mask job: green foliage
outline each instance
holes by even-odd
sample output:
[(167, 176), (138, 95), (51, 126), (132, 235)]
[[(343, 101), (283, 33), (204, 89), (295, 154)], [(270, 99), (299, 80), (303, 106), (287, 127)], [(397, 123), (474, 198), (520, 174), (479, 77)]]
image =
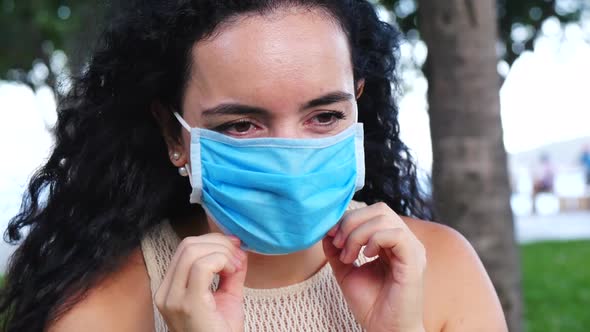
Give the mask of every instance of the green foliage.
[(522, 249), (523, 283), (523, 290), (525, 302), (525, 321), (528, 332), (556, 332), (560, 331), (577, 332), (587, 332), (590, 327), (590, 270), (588, 266), (588, 257), (590, 257), (590, 241), (575, 241), (573, 242), (547, 242), (524, 245)]
[[(0, 79), (16, 80), (34, 85), (27, 73), (37, 61), (43, 63), (49, 68), (52, 52), (57, 49), (64, 50), (70, 61), (70, 68), (78, 68), (83, 65), (90, 40), (95, 38), (99, 23), (106, 7), (104, 1), (76, 0), (0, 0)], [(504, 58), (510, 65), (524, 49), (532, 49), (534, 39), (538, 32), (543, 21), (549, 17), (555, 17), (564, 22), (578, 20), (583, 1), (533, 0), (498, 0), (499, 34), (505, 49)], [(375, 0), (393, 13), (402, 30), (415, 38), (419, 37), (419, 23), (417, 0)], [(512, 31), (517, 27), (522, 33), (518, 35), (526, 37), (522, 40), (513, 40)], [(50, 70), (48, 80), (50, 84), (52, 79)]]
[(80, 42), (87, 36), (95, 34), (100, 6), (95, 1), (81, 0), (0, 0), (0, 79), (10, 79), (32, 84), (27, 73), (37, 61), (43, 63), (49, 68), (51, 56), (56, 49), (64, 50), (75, 61), (79, 55), (82, 59), (85, 55), (79, 49)]
[[(504, 47), (503, 58), (510, 66), (524, 50), (532, 50), (534, 40), (537, 35), (544, 20), (550, 17), (555, 17), (562, 22), (569, 22), (578, 20), (583, 6), (583, 1), (568, 1), (570, 2), (551, 0), (497, 0), (499, 35), (500, 40)], [(393, 13), (402, 31), (417, 34), (419, 29), (418, 0), (378, 0), (382, 5)], [(512, 33), (514, 28), (519, 28), (524, 33), (514, 36)], [(525, 36), (522, 40), (519, 36)]]
[[(520, 1), (508, 0), (498, 0), (499, 34), (501, 39), (505, 46), (505, 51), (504, 59), (511, 65), (524, 50), (532, 50), (535, 37), (539, 34), (541, 26), (544, 20), (550, 17), (558, 18), (562, 22), (570, 22), (579, 20), (581, 11), (582, 1), (578, 1), (578, 6), (573, 6), (570, 8), (564, 8), (555, 2), (557, 0), (547, 0), (543, 1), (533, 0)], [(523, 40), (514, 40), (512, 33), (515, 27), (523, 28), (528, 32), (527, 37)]]

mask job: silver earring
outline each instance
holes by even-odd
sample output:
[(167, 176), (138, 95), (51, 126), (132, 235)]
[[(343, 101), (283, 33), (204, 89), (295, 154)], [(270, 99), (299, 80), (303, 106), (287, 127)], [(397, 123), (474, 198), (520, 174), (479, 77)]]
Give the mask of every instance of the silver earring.
[(179, 174), (184, 177), (188, 176), (188, 172), (186, 168), (186, 167), (183, 166), (178, 169)]
[(177, 161), (180, 159), (181, 155), (179, 152), (174, 152), (172, 157), (173, 157), (174, 160)]

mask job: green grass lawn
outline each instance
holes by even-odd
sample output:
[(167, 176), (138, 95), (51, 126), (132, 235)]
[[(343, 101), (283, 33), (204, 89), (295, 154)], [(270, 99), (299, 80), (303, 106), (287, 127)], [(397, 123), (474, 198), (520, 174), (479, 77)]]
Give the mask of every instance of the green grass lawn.
[(590, 332), (590, 241), (573, 241), (571, 242), (544, 242), (525, 245), (521, 247), (523, 274), (523, 289), (525, 304), (525, 322), (527, 332)]

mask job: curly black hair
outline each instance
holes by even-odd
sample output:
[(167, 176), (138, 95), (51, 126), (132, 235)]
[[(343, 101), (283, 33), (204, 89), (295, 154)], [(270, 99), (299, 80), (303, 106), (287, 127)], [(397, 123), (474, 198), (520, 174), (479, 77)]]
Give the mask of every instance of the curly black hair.
[(189, 204), (190, 186), (169, 161), (167, 148), (160, 125), (151, 108), (156, 103), (168, 110), (179, 109), (188, 75), (191, 49), (195, 42), (212, 35), (220, 24), (245, 13), (265, 13), (287, 6), (323, 9), (338, 22), (349, 39), (355, 80), (365, 80), (364, 92), (358, 101), (359, 116), (365, 127), (366, 183), (364, 189), (356, 194), (355, 199), (370, 204), (380, 201), (386, 202), (397, 213), (424, 219), (432, 218), (431, 204), (419, 188), (415, 165), (407, 148), (399, 137), (398, 110), (395, 99), (397, 52), (401, 34), (390, 24), (380, 21), (371, 3), (364, 0), (129, 0), (111, 12), (110, 18), (94, 48), (85, 70), (73, 80), (73, 89), (59, 102), (57, 123), (54, 133), (56, 143), (49, 160), (35, 173), (24, 196), (20, 212), (11, 220), (5, 235), (6, 241), (21, 244), (11, 259), (5, 285), (0, 294), (0, 312), (4, 313), (3, 331), (40, 331), (83, 298), (87, 291), (101, 279), (119, 267), (139, 245), (146, 232), (167, 218), (173, 219), (193, 213), (200, 207)]

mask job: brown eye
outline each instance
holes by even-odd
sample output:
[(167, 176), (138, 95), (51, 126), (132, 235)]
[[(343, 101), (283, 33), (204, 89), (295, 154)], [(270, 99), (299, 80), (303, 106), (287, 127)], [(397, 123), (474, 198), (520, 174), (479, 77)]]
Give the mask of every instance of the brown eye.
[(329, 123), (334, 120), (334, 114), (330, 113), (324, 113), (322, 114), (321, 114), (316, 117), (318, 123), (323, 124)]
[(254, 122), (246, 120), (238, 120), (238, 121), (226, 123), (218, 126), (212, 129), (214, 130), (227, 135), (238, 137), (248, 137), (255, 133), (261, 128), (254, 123)]
[(330, 126), (345, 118), (345, 117), (344, 113), (337, 111), (329, 111), (331, 112), (326, 112), (320, 113), (316, 115), (312, 118), (310, 120), (310, 124), (318, 126)]
[(234, 131), (238, 133), (244, 133), (248, 132), (251, 128), (252, 127), (252, 123), (243, 121), (245, 122), (239, 122), (232, 125)]

